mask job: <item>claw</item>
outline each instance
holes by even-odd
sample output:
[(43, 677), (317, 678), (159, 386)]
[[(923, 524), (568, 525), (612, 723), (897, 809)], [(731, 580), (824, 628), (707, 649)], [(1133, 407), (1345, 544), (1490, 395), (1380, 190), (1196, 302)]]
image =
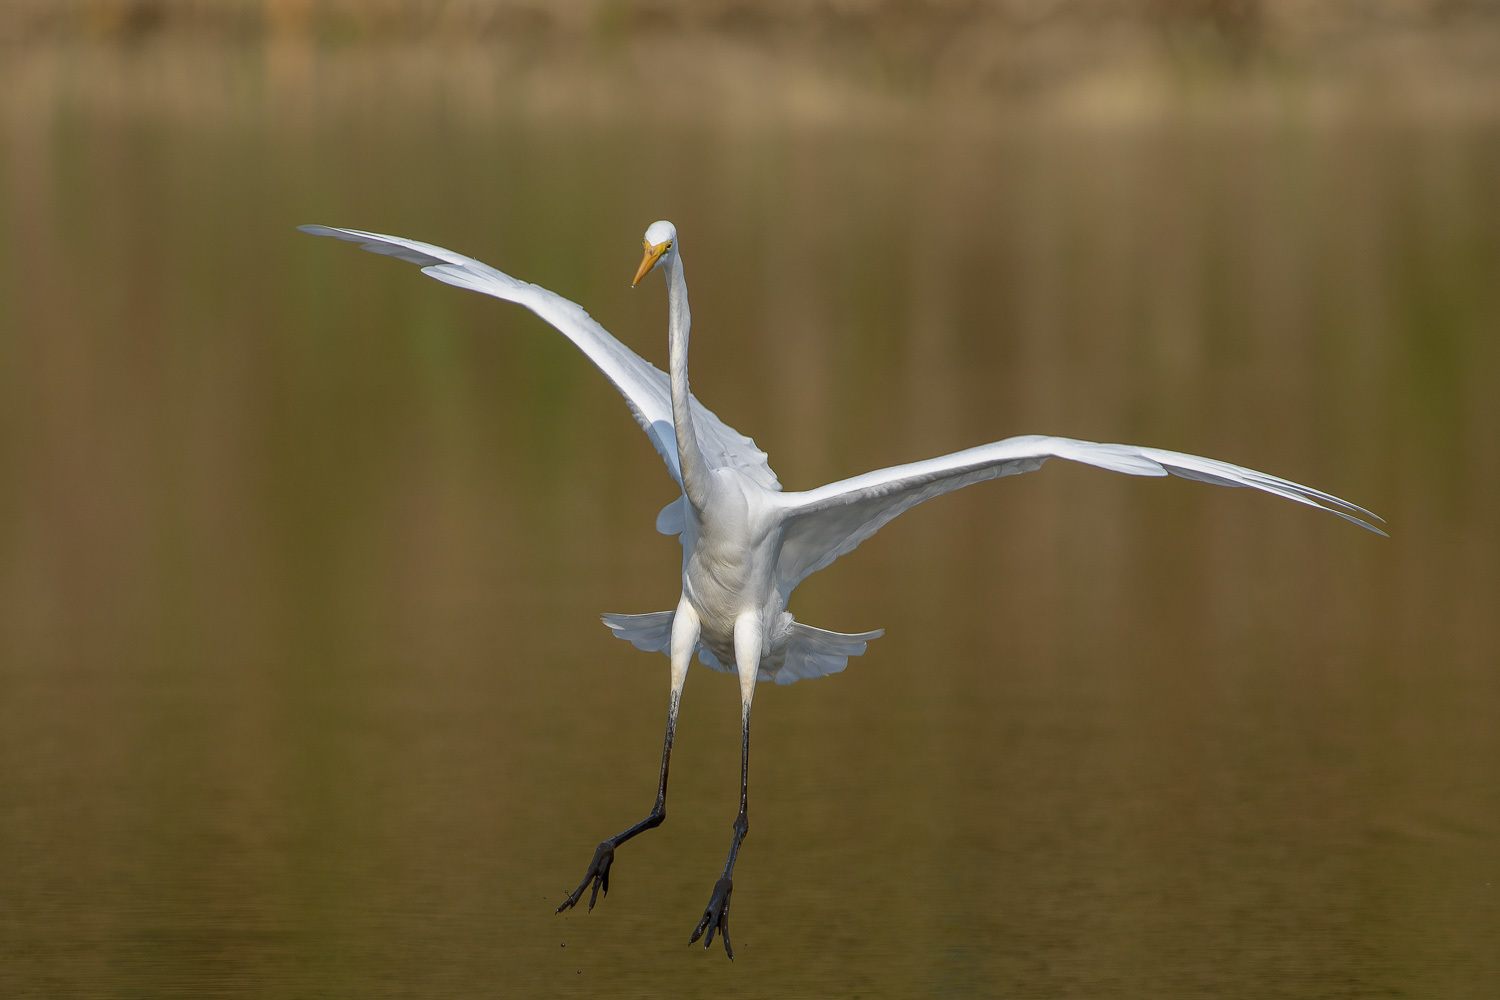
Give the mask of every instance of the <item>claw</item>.
[(586, 873), (579, 885), (554, 912), (558, 913), (575, 906), (592, 882), (592, 892), (588, 906), (589, 912), (593, 909), (601, 890), (607, 895), (609, 888), (609, 872), (613, 861), (615, 845), (610, 841), (604, 841), (598, 847)]
[(705, 948), (710, 947), (716, 930), (721, 934), (726, 953), (732, 962), (733, 956), (728, 927), (728, 917), (732, 885), (730, 877), (722, 877), (716, 882), (711, 898), (702, 918), (690, 939), (690, 946), (706, 934), (704, 944)]

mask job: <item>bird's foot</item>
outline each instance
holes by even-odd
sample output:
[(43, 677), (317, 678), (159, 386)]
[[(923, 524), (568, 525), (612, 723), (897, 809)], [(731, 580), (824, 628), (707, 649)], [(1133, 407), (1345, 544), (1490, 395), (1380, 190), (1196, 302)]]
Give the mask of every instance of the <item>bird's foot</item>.
[(722, 940), (728, 957), (733, 961), (733, 954), (728, 929), (728, 917), (732, 887), (732, 880), (727, 876), (719, 879), (715, 886), (710, 900), (702, 918), (690, 939), (690, 946), (706, 933), (705, 948), (710, 947), (716, 930), (722, 935)]
[(578, 886), (559, 906), (555, 912), (560, 913), (564, 910), (575, 906), (592, 882), (593, 890), (587, 907), (592, 910), (602, 889), (606, 896), (609, 888), (609, 873), (614, 857), (615, 844), (611, 841), (604, 841), (598, 846), (585, 876)]

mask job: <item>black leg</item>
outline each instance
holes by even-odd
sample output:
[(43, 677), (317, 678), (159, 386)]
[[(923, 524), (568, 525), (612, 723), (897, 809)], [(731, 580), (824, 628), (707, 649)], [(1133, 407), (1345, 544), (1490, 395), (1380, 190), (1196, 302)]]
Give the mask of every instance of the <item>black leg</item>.
[(742, 709), (742, 766), (740, 808), (733, 826), (733, 837), (723, 874), (717, 882), (703, 916), (689, 940), (691, 945), (706, 933), (705, 948), (710, 946), (716, 930), (720, 933), (728, 958), (734, 960), (728, 929), (728, 918), (732, 888), (732, 873), (742, 841), (748, 832), (747, 804), (748, 794), (749, 723), (750, 709), (748, 702)]
[(575, 906), (592, 883), (593, 888), (588, 907), (592, 911), (601, 890), (607, 895), (609, 887), (609, 874), (616, 848), (637, 835), (660, 825), (666, 818), (665, 802), (670, 759), (680, 698), (680, 689), (674, 689), (671, 693), (657, 797), (651, 813), (645, 818), (624, 831), (600, 843), (581, 883), (554, 912), (560, 913), (564, 910)]

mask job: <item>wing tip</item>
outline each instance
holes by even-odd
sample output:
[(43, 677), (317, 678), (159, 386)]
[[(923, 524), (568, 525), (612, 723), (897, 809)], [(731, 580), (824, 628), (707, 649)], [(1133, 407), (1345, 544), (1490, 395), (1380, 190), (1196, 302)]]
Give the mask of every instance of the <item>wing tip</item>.
[[(1331, 507), (1323, 508), (1366, 530), (1385, 538), (1390, 538), (1389, 533), (1380, 527), (1361, 518)], [(1383, 524), (1386, 523), (1383, 518), (1368, 512), (1363, 512)]]
[(1361, 527), (1385, 537), (1390, 535), (1375, 524), (1386, 524), (1385, 519), (1371, 511), (1335, 495), (1271, 474), (1205, 457), (1142, 447), (1142, 452), (1159, 462), (1172, 474), (1185, 478), (1231, 486), (1244, 486), (1297, 501), (1337, 515)]
[(373, 253), (392, 257), (419, 265), (425, 269), (456, 262), (435, 255), (427, 250), (443, 250), (402, 238), (355, 230), (312, 224), (296, 226), (298, 230), (310, 235), (329, 237), (359, 244), (361, 249)]

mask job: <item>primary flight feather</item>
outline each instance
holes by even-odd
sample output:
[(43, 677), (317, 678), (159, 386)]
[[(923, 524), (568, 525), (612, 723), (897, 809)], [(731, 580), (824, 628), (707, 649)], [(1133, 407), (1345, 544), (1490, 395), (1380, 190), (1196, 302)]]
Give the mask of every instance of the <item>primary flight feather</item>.
[(691, 658), (739, 676), (742, 707), (741, 797), (729, 857), (689, 943), (719, 934), (731, 959), (728, 920), (734, 863), (748, 827), (749, 718), (755, 683), (766, 680), (784, 684), (838, 672), (882, 631), (846, 634), (804, 626), (786, 610), (790, 595), (801, 581), (849, 552), (901, 513), (929, 499), (978, 482), (1036, 470), (1054, 456), (1138, 477), (1174, 475), (1216, 485), (1248, 487), (1329, 511), (1379, 535), (1378, 516), (1344, 500), (1284, 479), (1211, 459), (1157, 449), (1044, 436), (1019, 436), (919, 462), (882, 469), (804, 492), (784, 492), (762, 451), (701, 404), (690, 392), (687, 367), (690, 315), (678, 237), (673, 224), (661, 220), (648, 227), (634, 285), (658, 267), (665, 271), (669, 300), (669, 373), (663, 373), (610, 335), (578, 305), (542, 287), (519, 280), (476, 260), (430, 244), (358, 230), (303, 225), (303, 232), (359, 243), (363, 249), (413, 262), (437, 280), (523, 305), (570, 338), (616, 387), (666, 465), (681, 493), (656, 518), (659, 532), (678, 536), (683, 550), (681, 599), (673, 610), (641, 614), (605, 614), (603, 620), (616, 636), (671, 658), (671, 685), (666, 733), (656, 803), (647, 818), (598, 845), (585, 877), (557, 910), (572, 908), (591, 887), (590, 910), (607, 886), (616, 847), (665, 820), (666, 787), (680, 696)]

